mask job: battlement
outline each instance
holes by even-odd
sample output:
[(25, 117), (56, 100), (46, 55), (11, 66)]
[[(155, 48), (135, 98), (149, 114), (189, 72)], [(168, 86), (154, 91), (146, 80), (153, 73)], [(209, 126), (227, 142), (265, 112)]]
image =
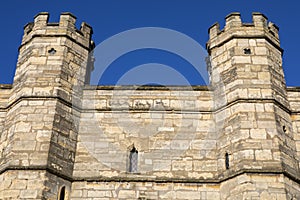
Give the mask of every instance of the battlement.
[(33, 38), (39, 36), (66, 36), (73, 39), (73, 40), (82, 45), (86, 48), (90, 48), (91, 42), (91, 36), (93, 32), (91, 26), (84, 22), (82, 22), (80, 29), (76, 29), (75, 22), (76, 24), (76, 17), (71, 13), (67, 12), (61, 13), (59, 23), (49, 23), (49, 12), (41, 12), (34, 17), (34, 22), (29, 23), (24, 26), (24, 35), (22, 41), (21, 47)]
[(223, 30), (221, 30), (218, 21), (209, 28), (209, 37), (210, 39), (208, 43), (208, 48), (212, 48), (217, 45), (218, 46), (225, 41), (233, 37), (248, 38), (254, 38), (252, 37), (258, 38), (265, 37), (274, 44), (280, 49), (279, 33), (279, 28), (273, 22), (268, 22), (268, 18), (264, 15), (260, 13), (256, 12), (252, 12), (252, 23), (244, 23), (242, 22), (240, 13), (234, 11), (225, 17), (225, 26)]
[(282, 53), (279, 44), (278, 27), (272, 23), (263, 14), (253, 13), (253, 23), (243, 23), (239, 13), (232, 13), (225, 18), (226, 24), (222, 31), (218, 22), (209, 29), (210, 39), (207, 44), (209, 56), (206, 60), (209, 68), (210, 86), (166, 86), (150, 85), (97, 86), (85, 85), (88, 81), (93, 64), (91, 60), (93, 44), (91, 40), (92, 28), (84, 22), (79, 30), (75, 27), (76, 17), (70, 13), (62, 13), (58, 23), (49, 23), (49, 14), (43, 11), (35, 17), (33, 22), (24, 27), (25, 34), (20, 48), (13, 85), (0, 84), (0, 199), (174, 199), (181, 200), (194, 199), (213, 200), (230, 199), (300, 199), (300, 87), (286, 87), (282, 63)]

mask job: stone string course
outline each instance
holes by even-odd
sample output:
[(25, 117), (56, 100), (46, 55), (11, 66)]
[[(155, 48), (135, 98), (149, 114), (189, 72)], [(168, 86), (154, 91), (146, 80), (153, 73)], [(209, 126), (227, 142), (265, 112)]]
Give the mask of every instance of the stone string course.
[[(14, 83), (10, 85), (0, 85), (0, 199), (87, 199), (91, 200), (106, 199), (138, 199), (142, 200), (169, 199), (237, 200), (235, 199), (292, 200), (300, 199), (300, 88), (286, 86), (282, 66), (282, 50), (280, 46), (278, 27), (267, 19), (263, 14), (253, 12), (253, 21), (250, 25), (242, 22), (239, 13), (232, 13), (226, 17), (225, 28), (221, 30), (218, 23), (209, 28), (209, 40), (206, 45), (209, 54), (208, 71), (210, 78), (210, 86), (91, 86), (87, 84), (93, 67), (92, 58), (90, 54), (94, 47), (91, 37), (93, 29), (84, 22), (78, 31), (75, 26), (76, 17), (69, 13), (62, 13), (58, 23), (48, 23), (49, 13), (40, 13), (24, 29), (24, 34), (20, 48)], [(129, 156), (133, 146), (138, 152), (137, 173), (129, 172)]]

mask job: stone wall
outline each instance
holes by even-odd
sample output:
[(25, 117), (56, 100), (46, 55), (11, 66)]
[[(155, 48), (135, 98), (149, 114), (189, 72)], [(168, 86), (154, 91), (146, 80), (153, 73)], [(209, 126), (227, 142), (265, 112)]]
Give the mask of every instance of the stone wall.
[(93, 46), (91, 40), (92, 28), (84, 23), (79, 31), (75, 26), (75, 17), (69, 13), (62, 13), (59, 23), (48, 23), (48, 13), (39, 13), (33, 23), (26, 24), (13, 85), (0, 85), (0, 198), (7, 199), (193, 199), (267, 199), (300, 199), (300, 164), (300, 88), (286, 87), (282, 66), (282, 56), (277, 26), (267, 21), (266, 17), (259, 13), (253, 13), (253, 24), (242, 23), (239, 13), (233, 13), (227, 16), (225, 26), (222, 31), (217, 23), (209, 29), (209, 40), (206, 46), (211, 58), (208, 67), (211, 85), (204, 86), (83, 86), (89, 80), (89, 73), (92, 66), (88, 65)]
[(106, 90), (100, 87), (95, 89), (91, 88), (84, 90), (83, 107), (81, 114), (78, 141), (75, 160), (74, 177), (89, 177), (100, 176), (111, 178), (121, 177), (128, 178), (128, 158), (130, 150), (134, 146), (138, 151), (138, 173), (142, 176), (152, 179), (157, 177), (175, 179), (181, 178), (200, 179), (214, 178), (217, 174), (216, 145), (217, 136), (214, 132), (214, 125), (212, 111), (212, 93), (205, 87), (196, 87), (192, 90), (183, 90), (184, 87), (157, 88), (157, 87), (142, 86), (137, 91), (134, 87), (128, 88), (122, 87)]
[(126, 183), (114, 182), (73, 182), (72, 188), (71, 199), (77, 200), (82, 199), (121, 199), (119, 200), (140, 199), (140, 200), (147, 199), (179, 199), (183, 200), (192, 199), (194, 200), (199, 199), (213, 200), (220, 199), (219, 185), (215, 184), (211, 184), (173, 183), (164, 183), (142, 182), (130, 182)]
[(5, 148), (7, 144), (7, 143), (4, 136), (3, 131), (5, 123), (5, 119), (8, 106), (8, 101), (11, 91), (11, 85), (0, 85), (0, 135), (0, 163), (3, 163), (4, 155)]
[(35, 171), (23, 171), (14, 170), (10, 171), (7, 171), (1, 174), (0, 177), (0, 198), (3, 199), (42, 199), (43, 197), (43, 191), (40, 189), (45, 187), (43, 185), (46, 179), (45, 174), (45, 172), (37, 170)]
[[(69, 198), (69, 193), (71, 189), (71, 183), (63, 179), (53, 175), (43, 170), (35, 169), (37, 170), (10, 170), (6, 171), (0, 175), (0, 198), (3, 199), (47, 199), (56, 200), (61, 186), (66, 186), (66, 194)], [(45, 182), (47, 183), (45, 188)]]
[(293, 136), (296, 144), (297, 153), (297, 157), (300, 161), (300, 92), (299, 88), (293, 87), (289, 87), (291, 88), (287, 88), (288, 94), (289, 103), (290, 103), (291, 112), (292, 128), (289, 130)]
[(263, 200), (276, 199), (288, 199), (287, 196), (285, 183), (284, 176), (280, 175), (272, 174), (245, 174), (238, 176), (231, 179), (222, 183), (221, 184), (220, 193), (221, 199), (259, 199)]

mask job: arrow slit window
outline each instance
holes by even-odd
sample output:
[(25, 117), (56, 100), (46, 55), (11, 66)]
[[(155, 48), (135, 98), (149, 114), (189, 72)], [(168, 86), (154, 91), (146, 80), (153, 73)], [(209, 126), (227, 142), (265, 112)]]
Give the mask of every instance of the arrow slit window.
[(133, 172), (134, 173), (138, 171), (138, 152), (134, 146), (130, 152), (129, 157), (129, 172)]

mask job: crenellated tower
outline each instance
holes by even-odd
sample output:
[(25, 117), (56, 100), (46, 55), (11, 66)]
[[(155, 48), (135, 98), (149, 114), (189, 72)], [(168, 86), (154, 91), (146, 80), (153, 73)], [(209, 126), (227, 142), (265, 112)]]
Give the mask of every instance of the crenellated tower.
[(300, 172), (299, 168), (300, 142), (300, 89), (296, 87), (286, 87), (282, 65), (282, 52), (278, 33), (279, 28), (260, 13), (253, 13), (253, 23), (243, 23), (239, 13), (232, 13), (226, 17), (225, 28), (221, 30), (218, 22), (209, 29), (209, 40), (206, 45), (209, 55), (208, 69), (210, 76), (210, 86), (193, 86), (191, 91), (185, 86), (85, 86), (88, 82), (93, 65), (91, 56), (94, 45), (91, 39), (93, 29), (84, 22), (79, 30), (75, 27), (76, 18), (70, 13), (61, 13), (59, 23), (48, 23), (49, 13), (38, 13), (33, 22), (25, 26), (13, 85), (0, 85), (0, 199), (49, 199), (53, 200), (86, 199), (209, 199), (217, 200), (262, 199), (291, 200), (300, 199)]
[[(24, 28), (24, 34), (19, 51), (18, 61), (11, 94), (9, 101), (10, 108), (7, 113), (4, 131), (1, 137), (4, 141), (1, 148), (3, 156), (0, 163), (0, 170), (5, 171), (4, 182), (20, 181), (25, 185), (23, 190), (14, 193), (12, 189), (5, 188), (6, 193), (11, 191), (11, 199), (23, 198), (42, 199), (57, 199), (60, 190), (64, 190), (65, 196), (70, 190), (71, 185), (70, 180), (72, 175), (78, 130), (76, 123), (79, 117), (78, 107), (80, 106), (80, 98), (83, 86), (88, 79), (90, 70), (89, 59), (89, 54), (93, 47), (91, 40), (92, 28), (84, 22), (79, 30), (75, 27), (76, 18), (70, 13), (61, 13), (59, 23), (48, 23), (49, 14), (44, 12), (36, 16), (33, 23), (27, 24)], [(35, 189), (29, 186), (34, 180), (36, 185)]]
[[(289, 177), (299, 177), (299, 170), (292, 130), (286, 87), (282, 65), (282, 55), (283, 51), (280, 47), (278, 32), (279, 28), (275, 24), (268, 22), (266, 17), (259, 13), (252, 13), (253, 23), (243, 23), (239, 13), (232, 13), (226, 17), (225, 28), (221, 31), (218, 22), (209, 29), (209, 39), (207, 46), (211, 61), (209, 70), (210, 74), (211, 84), (214, 89), (216, 126), (219, 135), (218, 142), (219, 156), (218, 154), (220, 178), (238, 177), (247, 172), (248, 181), (256, 182), (250, 177), (259, 174), (270, 174), (265, 177), (267, 183), (269, 178), (280, 178), (275, 174), (283, 174)], [(257, 183), (252, 187), (241, 188), (243, 184), (233, 184), (234, 180), (222, 183), (221, 195), (225, 198), (241, 199), (251, 192), (257, 191), (264, 192)]]

